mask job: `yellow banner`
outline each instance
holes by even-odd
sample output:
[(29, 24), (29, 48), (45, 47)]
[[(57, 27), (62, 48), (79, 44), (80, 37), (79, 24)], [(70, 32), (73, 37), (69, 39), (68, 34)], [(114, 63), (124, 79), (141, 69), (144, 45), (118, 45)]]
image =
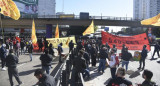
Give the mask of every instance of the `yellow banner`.
[(61, 47), (66, 48), (70, 47), (67, 45), (68, 38), (70, 41), (69, 42), (72, 40), (74, 44), (76, 44), (75, 37), (65, 37), (61, 38), (51, 38), (45, 39), (49, 42), (47, 43), (52, 43), (53, 47), (56, 48), (57, 48), (60, 43), (63, 43), (63, 46)]
[(12, 0), (0, 0), (0, 6), (1, 10), (0, 13), (6, 16), (8, 16), (12, 18), (13, 19), (18, 20), (20, 18), (20, 14), (19, 10), (16, 5)]
[(59, 38), (59, 30), (58, 25), (57, 23), (55, 34), (55, 38)]
[(33, 44), (36, 44), (37, 42), (36, 32), (35, 27), (35, 23), (33, 19), (32, 26), (32, 34), (31, 39)]
[(141, 23), (143, 25), (158, 25), (159, 20), (158, 22), (159, 18), (160, 20), (160, 14), (158, 14), (158, 15), (148, 19), (142, 20)]
[(88, 28), (83, 32), (83, 35), (85, 35), (89, 34), (94, 33), (94, 23), (92, 19), (92, 22)]

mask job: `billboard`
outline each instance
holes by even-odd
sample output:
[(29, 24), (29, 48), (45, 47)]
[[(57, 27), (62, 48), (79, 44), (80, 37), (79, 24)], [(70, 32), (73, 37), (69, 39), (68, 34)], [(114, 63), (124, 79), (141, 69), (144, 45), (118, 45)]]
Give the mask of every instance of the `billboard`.
[(38, 0), (13, 0), (16, 4), (20, 11), (22, 16), (27, 15), (38, 15)]

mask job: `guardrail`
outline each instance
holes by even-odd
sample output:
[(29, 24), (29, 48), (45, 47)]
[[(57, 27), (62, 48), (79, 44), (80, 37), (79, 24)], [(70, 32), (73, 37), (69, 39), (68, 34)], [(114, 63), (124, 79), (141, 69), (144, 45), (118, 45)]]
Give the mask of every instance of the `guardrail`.
[[(64, 15), (66, 14), (62, 15), (39, 15), (35, 14), (37, 15), (32, 14), (34, 15), (30, 14), (21, 14), (21, 18), (48, 18), (61, 19), (81, 19), (79, 15), (73, 15), (75, 14), (71, 15), (66, 15), (68, 14)], [(109, 20), (123, 20), (134, 21), (141, 21), (136, 19), (137, 20), (135, 20), (131, 17), (121, 17), (107, 16), (88, 16), (90, 17), (85, 19), (96, 19)], [(10, 17), (4, 16), (4, 18), (8, 18)]]

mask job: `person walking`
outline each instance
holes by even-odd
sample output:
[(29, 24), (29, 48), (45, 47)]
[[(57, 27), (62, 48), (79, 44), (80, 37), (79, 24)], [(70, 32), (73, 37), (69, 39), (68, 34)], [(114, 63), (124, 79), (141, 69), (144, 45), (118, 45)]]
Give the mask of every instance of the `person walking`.
[(36, 86), (38, 85), (39, 86), (55, 86), (55, 81), (54, 77), (48, 74), (45, 74), (43, 70), (41, 69), (37, 69), (34, 74), (34, 76), (38, 79), (38, 83), (36, 83)]
[(141, 64), (143, 63), (142, 71), (145, 67), (145, 60), (147, 56), (148, 51), (147, 51), (146, 47), (148, 46), (144, 45), (143, 48), (142, 52), (141, 53), (141, 57), (139, 63), (140, 64), (139, 68), (136, 69), (140, 70), (141, 68)]
[(49, 47), (49, 54), (53, 56), (54, 56), (54, 52), (52, 44), (50, 42)]
[(21, 48), (21, 56), (23, 52), (25, 55), (25, 50), (24, 49), (25, 45), (24, 40), (21, 40), (20, 44)]
[(154, 56), (157, 51), (158, 58), (159, 57), (160, 58), (159, 54), (160, 46), (157, 41), (156, 44), (154, 46), (154, 50), (153, 55), (151, 59), (152, 60), (156, 59), (154, 57)]
[(19, 77), (17, 66), (18, 60), (18, 58), (15, 54), (14, 56), (13, 49), (10, 49), (9, 52), (9, 54), (6, 58), (6, 65), (8, 68), (8, 72), (10, 84), (12, 86), (14, 86), (13, 79), (12, 80), (13, 76), (14, 76), (17, 81), (19, 85), (19, 86), (23, 83), (22, 82)]
[(45, 70), (48, 75), (50, 72), (52, 60), (52, 56), (50, 55), (49, 54), (48, 48), (47, 50), (46, 48), (44, 52), (46, 53), (44, 55), (43, 53), (40, 57), (41, 62), (42, 66), (42, 70), (43, 68), (44, 72)]
[(74, 46), (74, 44), (72, 40), (69, 42), (69, 53), (73, 50)]
[(32, 59), (33, 47), (32, 42), (29, 42), (28, 48), (28, 52), (30, 57), (30, 61), (32, 61)]
[(133, 86), (131, 81), (130, 81), (126, 79), (125, 79), (124, 75), (125, 77), (125, 69), (121, 67), (119, 68), (118, 69), (116, 75), (117, 77), (116, 78), (112, 78), (106, 86)]
[(58, 45), (58, 47), (59, 59), (59, 63), (62, 63), (62, 58), (61, 60), (63, 50), (62, 46), (64, 45), (61, 43)]
[(5, 50), (6, 45), (4, 44), (3, 43), (0, 49), (0, 55), (1, 59), (2, 69), (1, 70), (5, 71), (6, 70), (5, 66), (6, 62), (6, 48)]
[(125, 64), (126, 66), (126, 72), (128, 70), (128, 66), (129, 62), (132, 57), (132, 55), (129, 51), (128, 53), (128, 48), (125, 48), (122, 55), (122, 66), (123, 68)]

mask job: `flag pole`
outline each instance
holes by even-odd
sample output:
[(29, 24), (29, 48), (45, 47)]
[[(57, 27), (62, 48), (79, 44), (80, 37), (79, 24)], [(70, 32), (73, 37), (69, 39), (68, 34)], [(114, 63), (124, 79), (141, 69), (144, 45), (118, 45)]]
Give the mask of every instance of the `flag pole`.
[(2, 32), (3, 44), (4, 42), (4, 36), (2, 23), (1, 14), (0, 15), (0, 19)]

